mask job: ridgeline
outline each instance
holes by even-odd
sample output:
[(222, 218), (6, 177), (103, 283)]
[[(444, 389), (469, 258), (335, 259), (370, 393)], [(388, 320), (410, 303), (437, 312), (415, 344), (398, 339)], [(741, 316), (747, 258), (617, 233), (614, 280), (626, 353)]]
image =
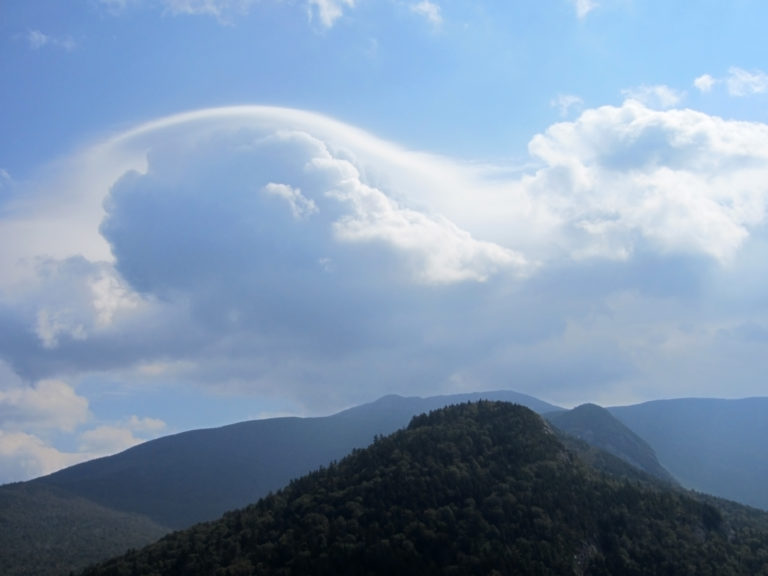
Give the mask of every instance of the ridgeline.
[(86, 570), (83, 576), (216, 575), (504, 574), (743, 575), (768, 574), (768, 516), (748, 508), (699, 497), (662, 483), (597, 470), (564, 444), (541, 417), (518, 405), (486, 401), (450, 407), (415, 417), (407, 429), (379, 438), (367, 449), (357, 450), (341, 461), (292, 482), (285, 488), (244, 509), (226, 514), (222, 519), (171, 534), (155, 544)]

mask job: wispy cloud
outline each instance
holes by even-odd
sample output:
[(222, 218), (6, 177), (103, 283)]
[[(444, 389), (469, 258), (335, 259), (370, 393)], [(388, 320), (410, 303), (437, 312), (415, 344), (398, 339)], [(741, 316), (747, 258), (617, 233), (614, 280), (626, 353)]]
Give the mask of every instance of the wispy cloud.
[(70, 36), (58, 37), (45, 34), (39, 30), (34, 29), (28, 31), (26, 35), (26, 39), (30, 47), (35, 50), (39, 50), (46, 47), (62, 49), (68, 51), (73, 50), (76, 46), (75, 41)]
[(693, 84), (696, 88), (702, 92), (710, 92), (713, 88), (718, 82), (718, 80), (708, 74), (703, 74), (695, 79)]
[[(220, 23), (227, 25), (234, 24), (238, 18), (249, 14), (254, 5), (263, 0), (98, 0), (100, 4), (113, 14), (120, 14), (133, 5), (147, 7), (159, 6), (165, 14), (176, 16), (182, 15), (195, 16), (207, 16), (216, 18)], [(310, 21), (316, 21), (324, 28), (331, 28), (343, 15), (345, 10), (355, 7), (356, 0), (302, 0), (300, 4), (305, 5)], [(268, 0), (276, 3), (281, 0)]]
[(673, 107), (679, 104), (685, 96), (685, 93), (674, 89), (665, 85), (654, 85), (652, 86), (642, 85), (638, 87), (622, 90), (622, 94), (626, 97), (641, 102), (647, 106), (664, 109)]
[(429, 0), (421, 0), (420, 2), (411, 4), (410, 8), (413, 12), (426, 18), (433, 26), (438, 27), (442, 25), (443, 20), (440, 7), (439, 5)]
[(577, 15), (579, 19), (583, 19), (591, 12), (597, 8), (599, 4), (593, 0), (571, 0), (576, 10)]
[(324, 28), (331, 28), (343, 14), (346, 8), (353, 8), (355, 5), (355, 0), (308, 0), (308, 12), (311, 20), (316, 17)]
[(559, 94), (557, 97), (550, 100), (550, 106), (557, 108), (561, 117), (566, 117), (573, 111), (578, 111), (582, 108), (584, 103), (582, 99), (576, 95), (566, 94)]
[(745, 96), (765, 93), (768, 89), (768, 74), (760, 70), (749, 71), (736, 67), (730, 67), (728, 76), (725, 81), (727, 85), (729, 94), (736, 96)]
[(174, 15), (184, 14), (187, 15), (203, 15), (212, 16), (224, 23), (230, 23), (234, 17), (247, 14), (256, 0), (162, 0), (166, 11)]
[(727, 76), (720, 78), (716, 78), (708, 74), (704, 74), (698, 77), (694, 80), (694, 86), (702, 92), (711, 92), (714, 87), (719, 84), (725, 85), (729, 95), (737, 97), (745, 97), (768, 92), (768, 74), (761, 70), (755, 70), (749, 71), (739, 67), (734, 67), (729, 68)]

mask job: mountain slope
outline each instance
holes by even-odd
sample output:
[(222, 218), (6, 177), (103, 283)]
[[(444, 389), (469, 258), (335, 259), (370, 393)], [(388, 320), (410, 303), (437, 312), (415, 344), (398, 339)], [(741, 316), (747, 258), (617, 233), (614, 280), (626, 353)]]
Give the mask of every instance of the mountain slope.
[(768, 510), (768, 428), (768, 398), (752, 398), (737, 400), (707, 399), (687, 399), (661, 400), (630, 406), (609, 408), (610, 412), (648, 443), (654, 450), (660, 462), (683, 486)]
[(191, 431), (150, 441), (117, 455), (84, 463), (32, 481), (39, 484), (55, 487), (91, 500), (107, 507), (141, 514), (172, 528), (183, 528), (198, 522), (216, 518), (228, 510), (244, 506), (283, 486), (290, 480), (348, 454), (352, 449), (367, 446), (376, 435), (388, 434), (407, 425), (413, 415), (452, 403), (485, 398), (519, 402), (543, 411), (557, 408), (534, 398), (513, 392), (502, 391), (426, 398), (391, 396), (326, 417), (314, 418), (279, 418), (239, 423), (221, 428)]
[(547, 420), (559, 429), (596, 447), (606, 451), (624, 460), (639, 469), (663, 481), (674, 483), (674, 478), (659, 462), (652, 448), (641, 438), (604, 408), (593, 404), (584, 404), (568, 411), (550, 413), (546, 415)]
[(231, 574), (596, 574), (768, 574), (768, 536), (764, 514), (756, 522), (738, 518), (680, 492), (599, 474), (568, 452), (540, 417), (523, 407), (502, 403), (482, 402), (451, 407), (414, 418), (409, 428), (382, 439), (335, 465), (292, 482), (287, 488), (243, 510), (227, 514), (220, 520), (170, 535), (154, 545), (84, 571), (85, 576), (128, 574), (184, 575)]
[(140, 516), (107, 509), (87, 500), (48, 487), (20, 483), (1, 487), (0, 493), (0, 573), (4, 576), (33, 576), (39, 574), (64, 574), (110, 556), (122, 553), (129, 549), (146, 545), (167, 533), (168, 529)]
[[(242, 507), (283, 486), (290, 480), (348, 454), (352, 449), (366, 446), (378, 435), (383, 435), (406, 426), (413, 415), (453, 402), (492, 398), (512, 400), (546, 412), (556, 407), (526, 395), (507, 391), (424, 398), (391, 396), (326, 417), (318, 418), (281, 418), (241, 423), (216, 429), (192, 431), (151, 441), (116, 455), (84, 463), (32, 481), (13, 485), (0, 486), (0, 527), (5, 535), (30, 534), (30, 538), (13, 538), (9, 546), (0, 546), (0, 574), (57, 575), (82, 565), (82, 559), (93, 561), (106, 558), (122, 550), (148, 543), (167, 531), (163, 526), (175, 529), (187, 527), (199, 521), (215, 519), (228, 510)], [(121, 511), (145, 516), (142, 521), (151, 526), (144, 536), (137, 538), (131, 530), (113, 529), (125, 515)], [(74, 546), (70, 532), (87, 531), (94, 526), (104, 526), (97, 537), (77, 539)], [(33, 498), (23, 497), (30, 493), (47, 495), (56, 494), (74, 504), (68, 507), (47, 497)], [(62, 510), (68, 520), (50, 522), (49, 510)]]

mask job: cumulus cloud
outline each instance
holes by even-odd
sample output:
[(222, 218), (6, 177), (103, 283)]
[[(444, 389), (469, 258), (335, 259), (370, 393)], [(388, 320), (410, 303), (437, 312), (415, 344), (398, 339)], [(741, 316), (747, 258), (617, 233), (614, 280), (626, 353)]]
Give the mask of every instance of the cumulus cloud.
[[(621, 105), (587, 109), (574, 120), (553, 125), (530, 140), (531, 163), (524, 171), (474, 164), (405, 149), (318, 114), (278, 108), (243, 107), (198, 111), (145, 124), (57, 164), (12, 210), (0, 210), (0, 240), (12, 228), (14, 241), (0, 242), (0, 353), (17, 374), (35, 383), (81, 373), (161, 386), (177, 383), (239, 393), (286, 395), (308, 413), (325, 411), (392, 391), (424, 394), (450, 390), (457, 382), (478, 388), (513, 387), (557, 401), (643, 396), (643, 381), (673, 382), (658, 367), (684, 382), (703, 357), (715, 362), (714, 337), (729, 338), (732, 353), (744, 314), (737, 309), (746, 289), (757, 299), (765, 289), (765, 210), (768, 199), (768, 128), (764, 124), (728, 121), (691, 110), (655, 109), (632, 97)], [(81, 437), (83, 450), (125, 447), (154, 433), (137, 422), (102, 422)], [(723, 356), (699, 384), (715, 387), (715, 376), (732, 369), (743, 390), (756, 380)], [(757, 349), (740, 349), (751, 367), (759, 356)], [(43, 234), (51, 221), (62, 234)]]
[(22, 432), (7, 432), (0, 429), (0, 484), (24, 480), (51, 473), (62, 468), (75, 464), (83, 460), (82, 456), (57, 450), (34, 435)]
[(694, 86), (702, 92), (710, 92), (714, 86), (718, 81), (709, 74), (704, 74), (694, 79)]
[(157, 436), (165, 430), (166, 424), (162, 420), (150, 418), (142, 418), (132, 415), (127, 421), (111, 425), (103, 425), (84, 431), (79, 437), (79, 452), (91, 455), (107, 455), (117, 453)]
[(57, 380), (42, 380), (32, 385), (25, 385), (9, 375), (8, 368), (3, 368), (5, 375), (2, 389), (0, 389), (0, 421), (4, 430), (16, 431), (33, 429), (39, 431), (52, 429), (56, 430), (71, 431), (88, 419), (89, 411), (87, 399), (77, 394), (73, 388), (64, 382)]
[(655, 111), (634, 100), (629, 100), (621, 108), (605, 107), (587, 111), (575, 122), (554, 125), (530, 142), (530, 153), (547, 164), (528, 183), (552, 208), (553, 217), (558, 220), (558, 234), (564, 233), (573, 256), (602, 255), (625, 259), (643, 238), (662, 251), (705, 254), (723, 262), (731, 258), (749, 235), (750, 228), (761, 225), (764, 219), (768, 189), (761, 181), (766, 148), (758, 143), (768, 135), (766, 125), (729, 122), (690, 110)]
[(265, 193), (281, 198), (287, 202), (294, 218), (300, 220), (308, 217), (319, 210), (314, 201), (303, 196), (300, 189), (296, 189), (284, 184), (278, 184), (270, 182), (265, 185), (263, 189)]
[(29, 385), (20, 379), (6, 363), (0, 360), (0, 483), (22, 480), (48, 473), (83, 459), (76, 454), (62, 452), (53, 447), (45, 437), (62, 432), (73, 432), (90, 418), (88, 399), (77, 394), (73, 387), (60, 380), (42, 380)]
[(708, 74), (701, 75), (695, 79), (694, 86), (702, 92), (710, 92), (716, 84), (722, 84), (726, 86), (729, 95), (737, 97), (745, 97), (765, 93), (768, 89), (768, 74), (761, 70), (754, 70), (750, 71), (734, 66), (728, 70), (728, 75), (722, 78), (716, 78)]
[(421, 0), (420, 2), (411, 4), (410, 8), (413, 12), (422, 16), (428, 20), (433, 26), (438, 27), (442, 24), (442, 16), (440, 6), (428, 0)]

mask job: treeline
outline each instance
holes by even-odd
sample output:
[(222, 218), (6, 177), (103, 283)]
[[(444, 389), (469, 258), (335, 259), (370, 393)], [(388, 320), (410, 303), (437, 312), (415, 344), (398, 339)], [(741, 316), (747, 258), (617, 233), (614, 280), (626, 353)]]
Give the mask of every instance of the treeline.
[(581, 574), (768, 575), (768, 536), (763, 517), (736, 506), (725, 508), (661, 485), (597, 471), (565, 447), (542, 419), (526, 408), (503, 403), (484, 402), (455, 406), (414, 418), (408, 429), (377, 440), (369, 448), (357, 451), (338, 463), (292, 482), (288, 487), (243, 510), (227, 514), (220, 520), (170, 535), (154, 545), (84, 571), (86, 576), (224, 575), (507, 574)]

